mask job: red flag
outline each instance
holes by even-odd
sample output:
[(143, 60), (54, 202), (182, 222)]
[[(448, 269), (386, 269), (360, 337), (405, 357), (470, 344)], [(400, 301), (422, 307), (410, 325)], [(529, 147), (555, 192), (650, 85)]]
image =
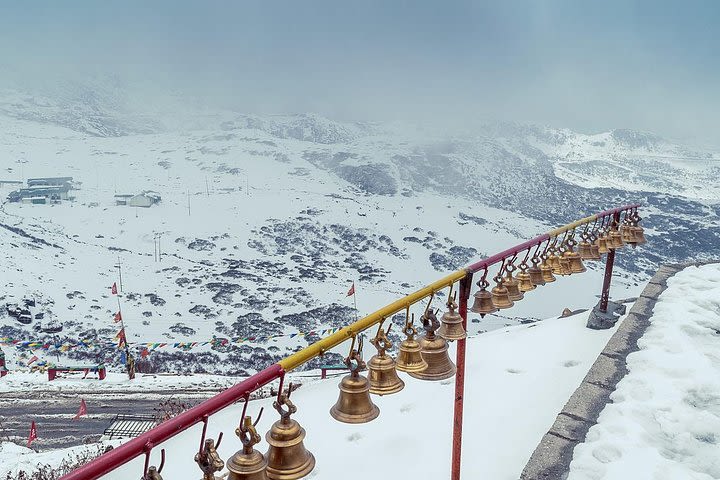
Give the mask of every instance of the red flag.
[(122, 321), (122, 318), (121, 313), (119, 310), (114, 316), (114, 321), (117, 323)]
[(142, 358), (146, 358), (150, 353), (148, 349), (146, 348), (141, 351), (141, 356)]
[(81, 401), (80, 406), (78, 412), (74, 418), (73, 417), (73, 421), (78, 419), (82, 416), (87, 414), (87, 407), (85, 402), (83, 398)]
[(35, 422), (33, 421), (31, 425), (31, 427), (28, 440), (27, 446), (29, 449), (33, 441), (37, 439), (37, 435)]
[(38, 357), (36, 356), (34, 356), (28, 361), (27, 365), (29, 365), (38, 360)]
[(111, 288), (111, 294), (116, 295), (117, 295), (118, 291), (117, 290), (117, 286), (115, 282), (114, 282)]
[(348, 292), (346, 296), (351, 296), (355, 294), (355, 289), (354, 280), (352, 284), (352, 285)]
[(124, 348), (126, 344), (126, 338), (124, 330), (125, 329), (121, 329), (115, 337), (115, 338), (120, 340), (119, 341), (118, 348)]

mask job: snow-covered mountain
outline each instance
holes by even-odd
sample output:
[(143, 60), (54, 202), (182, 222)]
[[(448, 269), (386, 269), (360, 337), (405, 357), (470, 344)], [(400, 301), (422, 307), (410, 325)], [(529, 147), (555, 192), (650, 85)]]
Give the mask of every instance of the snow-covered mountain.
[[(155, 343), (200, 342), (217, 338), (243, 338), (241, 343), (157, 349), (149, 357), (159, 368), (244, 374), (255, 370), (318, 338), (323, 330), (344, 325), (354, 318), (353, 304), (344, 294), (355, 280), (359, 313), (369, 312), (465, 264), (554, 227), (609, 207), (639, 201), (650, 244), (618, 258), (628, 290), (659, 262), (718, 255), (720, 247), (718, 152), (694, 150), (647, 134), (620, 130), (590, 136), (563, 129), (513, 124), (493, 124), (464, 135), (448, 136), (409, 126), (338, 122), (315, 115), (255, 115), (207, 111), (189, 121), (137, 114), (127, 97), (110, 88), (41, 98), (7, 89), (0, 97), (0, 180), (20, 180), (35, 177), (72, 176), (79, 189), (71, 191), (76, 200), (52, 205), (3, 204), (0, 213), (4, 287), (0, 292), (2, 302), (32, 295), (37, 301), (36, 311), (64, 323), (59, 340), (111, 341), (118, 328), (112, 319), (119, 306), (108, 287), (118, 279), (116, 264), (121, 262), (123, 280), (122, 307), (130, 342)], [(566, 279), (523, 302), (510, 313), (520, 316), (544, 318), (567, 306), (581, 308), (594, 303), (601, 272), (598, 265), (580, 279)], [(25, 326), (1, 311), (0, 337), (48, 341), (52, 337), (35, 331), (38, 319)], [(163, 201), (147, 209), (116, 205), (114, 195), (149, 191), (159, 192)], [(62, 353), (76, 358), (112, 359), (114, 351), (78, 348)], [(518, 320), (490, 316), (473, 328), (486, 329)], [(3, 199), (16, 186), (0, 186)], [(157, 262), (156, 237), (163, 257)]]

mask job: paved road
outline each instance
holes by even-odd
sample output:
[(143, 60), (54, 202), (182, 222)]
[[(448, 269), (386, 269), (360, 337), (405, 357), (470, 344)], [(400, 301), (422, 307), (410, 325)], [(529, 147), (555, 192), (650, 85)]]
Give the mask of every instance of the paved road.
[[(33, 443), (33, 447), (41, 451), (77, 445), (98, 440), (115, 416), (120, 413), (131, 414), (156, 415), (160, 402), (170, 399), (185, 403), (195, 404), (218, 393), (223, 389), (193, 389), (194, 390), (147, 391), (59, 392), (20, 392), (0, 393), (0, 441), (10, 440), (23, 445), (27, 442), (31, 421), (36, 421), (38, 440)], [(81, 398), (87, 403), (88, 415), (78, 420), (72, 420), (79, 408)]]

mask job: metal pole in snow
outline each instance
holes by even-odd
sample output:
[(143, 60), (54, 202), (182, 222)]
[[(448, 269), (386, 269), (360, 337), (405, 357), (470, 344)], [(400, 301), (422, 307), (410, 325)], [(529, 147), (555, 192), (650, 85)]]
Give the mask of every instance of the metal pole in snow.
[[(599, 311), (603, 313), (607, 313), (607, 308), (609, 300), (609, 293), (613, 270), (616, 249), (610, 249), (607, 255), (605, 272), (599, 307)], [(616, 212), (613, 217), (615, 222), (620, 222), (620, 213)]]
[(119, 274), (119, 285), (120, 291), (122, 294), (123, 288), (122, 284), (121, 265), (120, 257), (118, 254), (118, 262), (116, 266), (118, 268)]
[[(455, 386), (453, 432), (453, 441), (451, 471), (451, 480), (459, 480), (461, 467), (463, 414), (464, 400), (465, 354), (466, 352), (466, 339), (457, 340)], [(462, 318), (463, 329), (467, 330), (467, 305), (472, 283), (472, 273), (468, 273), (467, 276), (460, 280), (459, 291), (459, 305), (458, 312)]]

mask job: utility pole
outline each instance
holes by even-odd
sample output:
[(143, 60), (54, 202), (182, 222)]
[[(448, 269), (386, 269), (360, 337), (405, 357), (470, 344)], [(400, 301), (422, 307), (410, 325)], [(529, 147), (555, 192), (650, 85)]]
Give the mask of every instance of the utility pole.
[(158, 261), (161, 262), (161, 239), (162, 233), (158, 233), (157, 236), (157, 245), (158, 257)]
[(187, 200), (188, 216), (190, 216), (190, 199), (189, 190), (187, 190)]
[(205, 179), (206, 187), (206, 192), (208, 197), (210, 196), (209, 192), (209, 188), (208, 179), (206, 175)]
[(157, 248), (157, 233), (154, 233), (154, 238), (153, 236), (154, 244), (154, 261), (156, 262), (158, 261)]

